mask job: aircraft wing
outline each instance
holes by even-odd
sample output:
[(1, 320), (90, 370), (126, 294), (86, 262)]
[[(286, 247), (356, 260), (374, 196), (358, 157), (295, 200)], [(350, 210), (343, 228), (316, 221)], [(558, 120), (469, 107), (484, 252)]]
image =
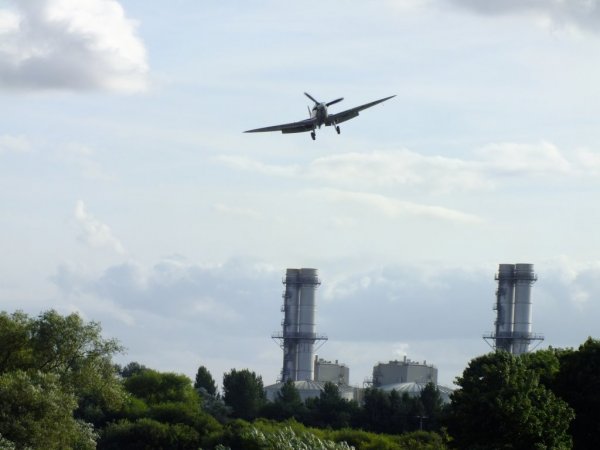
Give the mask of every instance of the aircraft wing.
[(381, 99), (359, 106), (350, 109), (334, 114), (330, 114), (327, 119), (326, 125), (328, 126), (341, 123), (356, 117), (358, 116), (360, 111), (369, 108), (392, 98), (396, 96), (394, 95)]
[(280, 131), (285, 134), (292, 133), (296, 133), (310, 131), (314, 130), (315, 124), (315, 118), (311, 118), (300, 121), (285, 124), (266, 127), (249, 130), (245, 131), (245, 133), (261, 132), (265, 132)]

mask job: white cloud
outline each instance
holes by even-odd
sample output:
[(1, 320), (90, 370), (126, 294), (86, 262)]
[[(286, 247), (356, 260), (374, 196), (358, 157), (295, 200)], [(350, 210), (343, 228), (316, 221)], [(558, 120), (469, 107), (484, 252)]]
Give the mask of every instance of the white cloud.
[(553, 144), (546, 142), (542, 142), (538, 144), (508, 143), (495, 143), (489, 144), (478, 150), (478, 154), (482, 156), (482, 166), (491, 174), (510, 174), (537, 175), (551, 176), (558, 175), (575, 175), (575, 169), (572, 163), (568, 161), (558, 148)]
[(395, 199), (384, 195), (361, 192), (346, 191), (334, 189), (323, 189), (313, 191), (317, 196), (325, 198), (333, 202), (350, 202), (365, 206), (386, 216), (393, 218), (405, 216), (415, 216), (439, 220), (444, 220), (456, 222), (476, 224), (482, 222), (479, 217), (448, 208), (437, 206), (424, 205)]
[(143, 43), (136, 35), (137, 24), (126, 17), (121, 4), (116, 0), (25, 0), (13, 2), (13, 10), (0, 10), (0, 84), (10, 88), (31, 89), (68, 89), (72, 90), (99, 89), (126, 92), (136, 92), (146, 89), (148, 68), (146, 53)]
[(488, 144), (474, 151), (471, 158), (454, 158), (438, 155), (424, 155), (407, 149), (364, 152), (352, 152), (319, 157), (304, 165), (285, 165), (261, 162), (244, 156), (221, 156), (216, 160), (234, 169), (274, 176), (321, 182), (333, 186), (355, 189), (386, 189), (398, 187), (409, 187), (435, 193), (450, 193), (459, 191), (495, 190), (507, 176), (520, 177), (527, 180), (543, 178), (594, 176), (600, 171), (600, 154), (587, 150), (569, 153), (548, 142), (542, 141), (537, 143), (502, 142)]
[(4, 135), (0, 135), (0, 154), (7, 152), (26, 152), (30, 151), (31, 147), (30, 143), (26, 138), (19, 136)]
[(376, 151), (365, 153), (354, 152), (317, 158), (309, 166), (308, 173), (311, 178), (317, 179), (339, 185), (371, 187), (417, 186), (423, 186), (436, 191), (469, 190), (473, 189), (490, 188), (491, 184), (480, 170), (477, 162), (469, 161), (441, 156), (428, 156), (407, 150), (397, 151)]
[(75, 218), (81, 229), (81, 233), (79, 239), (92, 247), (99, 248), (106, 247), (111, 249), (120, 254), (125, 252), (121, 242), (113, 235), (109, 226), (99, 221), (86, 211), (85, 205), (83, 201), (79, 200), (76, 205), (75, 210)]

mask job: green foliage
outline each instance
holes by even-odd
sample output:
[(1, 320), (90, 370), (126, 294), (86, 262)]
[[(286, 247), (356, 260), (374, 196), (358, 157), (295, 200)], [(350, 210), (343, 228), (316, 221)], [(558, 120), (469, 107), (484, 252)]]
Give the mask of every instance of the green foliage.
[(254, 448), (264, 450), (295, 450), (300, 449), (323, 450), (352, 450), (355, 448), (349, 446), (345, 443), (336, 443), (332, 441), (323, 440), (308, 432), (300, 434), (296, 434), (291, 428), (286, 427), (267, 433), (261, 431), (253, 427), (244, 434), (243, 439), (247, 441), (247, 448)]
[(265, 397), (262, 379), (263, 378), (246, 369), (240, 370), (233, 369), (228, 373), (224, 374), (223, 381), (224, 400), (227, 405), (232, 408), (232, 415), (237, 418), (251, 420), (257, 417), (266, 400)]
[(148, 369), (147, 367), (137, 362), (133, 361), (132, 361), (118, 371), (123, 378), (128, 378), (135, 374), (137, 374), (143, 371)]
[(195, 389), (199, 390), (203, 389), (207, 394), (214, 397), (217, 393), (217, 387), (215, 382), (211, 374), (207, 368), (203, 366), (200, 366), (197, 371), (195, 378), (194, 387)]
[(419, 398), (420, 403), (423, 407), (423, 411), (425, 419), (423, 422), (423, 429), (430, 430), (439, 430), (439, 422), (443, 412), (443, 402), (439, 391), (435, 383), (429, 382), (421, 392)]
[(436, 433), (421, 431), (410, 432), (399, 435), (379, 434), (353, 429), (343, 429), (341, 430), (325, 432), (326, 437), (336, 442), (345, 442), (359, 450), (443, 450), (447, 449), (444, 437)]
[(168, 424), (146, 418), (132, 422), (125, 420), (110, 424), (103, 430), (102, 437), (98, 446), (99, 450), (169, 449), (196, 450), (200, 447), (201, 441), (199, 433), (191, 427), (183, 424)]
[(351, 426), (352, 419), (358, 414), (358, 404), (354, 401), (350, 401), (342, 398), (338, 386), (328, 381), (321, 392), (319, 397), (307, 399), (306, 404), (308, 409), (308, 413), (306, 421), (309, 425), (322, 428), (329, 427), (337, 429)]
[(307, 410), (293, 381), (287, 380), (277, 394), (276, 399), (272, 402), (268, 402), (263, 408), (261, 412), (262, 417), (275, 420), (282, 421), (289, 419), (293, 419), (301, 421), (305, 420), (307, 414)]
[(17, 448), (29, 447), (33, 448), (56, 449), (72, 448), (89, 449), (95, 448), (95, 435), (91, 427), (84, 423), (76, 420), (73, 416), (73, 411), (77, 403), (74, 395), (63, 390), (57, 376), (51, 374), (39, 372), (15, 370), (0, 375), (0, 435), (6, 440), (12, 441)]
[(589, 338), (581, 345), (577, 351), (563, 351), (559, 353), (560, 368), (555, 378), (554, 387), (555, 393), (565, 400), (575, 411), (576, 416), (571, 425), (570, 431), (573, 437), (574, 449), (600, 449), (600, 340)]
[(516, 450), (545, 449), (571, 449), (571, 439), (567, 432), (568, 426), (574, 415), (570, 407), (539, 382), (539, 375), (536, 371), (528, 369), (525, 360), (511, 355), (505, 352), (496, 352), (472, 360), (462, 376), (456, 380), (461, 389), (454, 392), (448, 420), (449, 431), (457, 448), (476, 449), (497, 449), (508, 448)]
[[(239, 420), (234, 421), (226, 426), (222, 431), (213, 435), (209, 441), (205, 441), (206, 448), (215, 448), (219, 445), (232, 450), (250, 450), (270, 448), (288, 448), (301, 449), (324, 448), (354, 448), (358, 450), (446, 450), (445, 439), (436, 433), (424, 432), (407, 433), (402, 435), (388, 435), (371, 433), (360, 430), (346, 428), (339, 430), (309, 428), (293, 420), (277, 422), (259, 419), (252, 424)], [(295, 447), (286, 447), (284, 442), (295, 443)], [(281, 446), (268, 447), (274, 443)], [(335, 445), (339, 447), (326, 447)]]
[(159, 403), (170, 402), (175, 402), (190, 403), (199, 407), (200, 399), (196, 392), (193, 388), (190, 379), (184, 375), (172, 373), (163, 373), (150, 369), (146, 369), (132, 375), (124, 380), (124, 385), (127, 391), (150, 405)]
[(401, 433), (408, 430), (408, 418), (411, 407), (411, 402), (407, 395), (402, 397), (394, 390), (390, 393), (374, 388), (370, 388), (365, 391), (359, 422), (360, 426), (366, 430), (381, 433)]
[(88, 448), (93, 447), (95, 436), (89, 421), (99, 425), (104, 422), (107, 414), (121, 407), (124, 393), (111, 358), (122, 349), (115, 340), (102, 339), (100, 325), (94, 322), (86, 323), (76, 314), (62, 316), (51, 310), (32, 318), (22, 312), (0, 313), (0, 376), (2, 380), (1, 433), (19, 448), (30, 445), (36, 448)]

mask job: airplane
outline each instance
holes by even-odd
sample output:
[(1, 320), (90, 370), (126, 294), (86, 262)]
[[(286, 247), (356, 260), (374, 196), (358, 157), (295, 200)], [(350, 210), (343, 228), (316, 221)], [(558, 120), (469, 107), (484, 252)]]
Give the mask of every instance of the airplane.
[(334, 114), (329, 114), (327, 108), (332, 105), (342, 101), (342, 97), (329, 102), (319, 102), (309, 94), (305, 92), (304, 94), (315, 103), (312, 109), (308, 107), (310, 118), (303, 120), (285, 124), (254, 129), (245, 131), (245, 133), (263, 132), (280, 131), (284, 134), (291, 133), (297, 133), (311, 131), (311, 136), (312, 140), (316, 140), (316, 128), (320, 128), (322, 125), (329, 126), (333, 126), (338, 134), (340, 134), (340, 129), (339, 124), (358, 116), (360, 111), (371, 107), (395, 97), (394, 95), (365, 104)]

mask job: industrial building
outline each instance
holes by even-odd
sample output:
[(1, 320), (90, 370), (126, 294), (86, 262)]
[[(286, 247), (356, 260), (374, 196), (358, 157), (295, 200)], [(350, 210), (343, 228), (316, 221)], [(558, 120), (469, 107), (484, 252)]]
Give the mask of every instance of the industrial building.
[(395, 360), (384, 363), (379, 363), (373, 367), (373, 375), (371, 380), (367, 380), (366, 385), (388, 392), (395, 390), (401, 395), (405, 393), (412, 397), (419, 396), (422, 390), (430, 383), (434, 383), (439, 391), (441, 398), (444, 403), (450, 403), (450, 396), (453, 391), (451, 388), (437, 384), (438, 376), (438, 371), (435, 366), (426, 362), (412, 361), (405, 356), (401, 361)]
[(378, 363), (373, 369), (373, 376), (372, 381), (373, 387), (380, 387), (394, 384), (414, 382), (425, 383), (432, 382), (437, 384), (438, 373), (437, 368), (430, 364), (412, 361), (405, 356), (402, 361), (395, 360), (384, 363)]
[[(293, 382), (302, 400), (319, 396), (328, 381), (337, 385), (343, 399), (361, 401), (363, 389), (349, 386), (350, 373), (349, 368), (344, 364), (328, 361), (315, 356), (316, 343), (323, 343), (328, 339), (324, 336), (316, 333), (316, 290), (320, 284), (316, 269), (306, 268), (298, 269), (288, 268), (283, 282), (284, 287), (282, 311), (284, 315), (281, 332), (276, 332), (272, 336), (280, 345), (283, 351), (283, 361), (280, 380), (275, 384), (265, 387), (265, 393), (268, 400), (273, 401), (285, 383), (289, 381)], [(385, 391), (395, 390), (413, 396), (418, 396), (428, 383), (433, 382), (438, 388), (444, 401), (448, 402), (452, 389), (437, 385), (438, 369), (425, 361), (417, 362), (404, 357), (402, 361), (392, 361), (377, 364), (373, 369), (373, 377), (369, 384)]]
[(314, 380), (320, 382), (331, 382), (340, 385), (349, 385), (349, 369), (345, 364), (341, 364), (337, 361), (333, 362), (318, 358), (318, 356), (315, 356), (314, 365)]
[(496, 301), (494, 308), (497, 313), (494, 332), (484, 336), (485, 341), (492, 342), (493, 349), (506, 351), (515, 355), (520, 355), (529, 351), (531, 342), (544, 340), (542, 336), (532, 333), (532, 312), (531, 287), (537, 280), (537, 276), (533, 270), (533, 264), (500, 264), (495, 278), (498, 282), (498, 287), (496, 293)]

